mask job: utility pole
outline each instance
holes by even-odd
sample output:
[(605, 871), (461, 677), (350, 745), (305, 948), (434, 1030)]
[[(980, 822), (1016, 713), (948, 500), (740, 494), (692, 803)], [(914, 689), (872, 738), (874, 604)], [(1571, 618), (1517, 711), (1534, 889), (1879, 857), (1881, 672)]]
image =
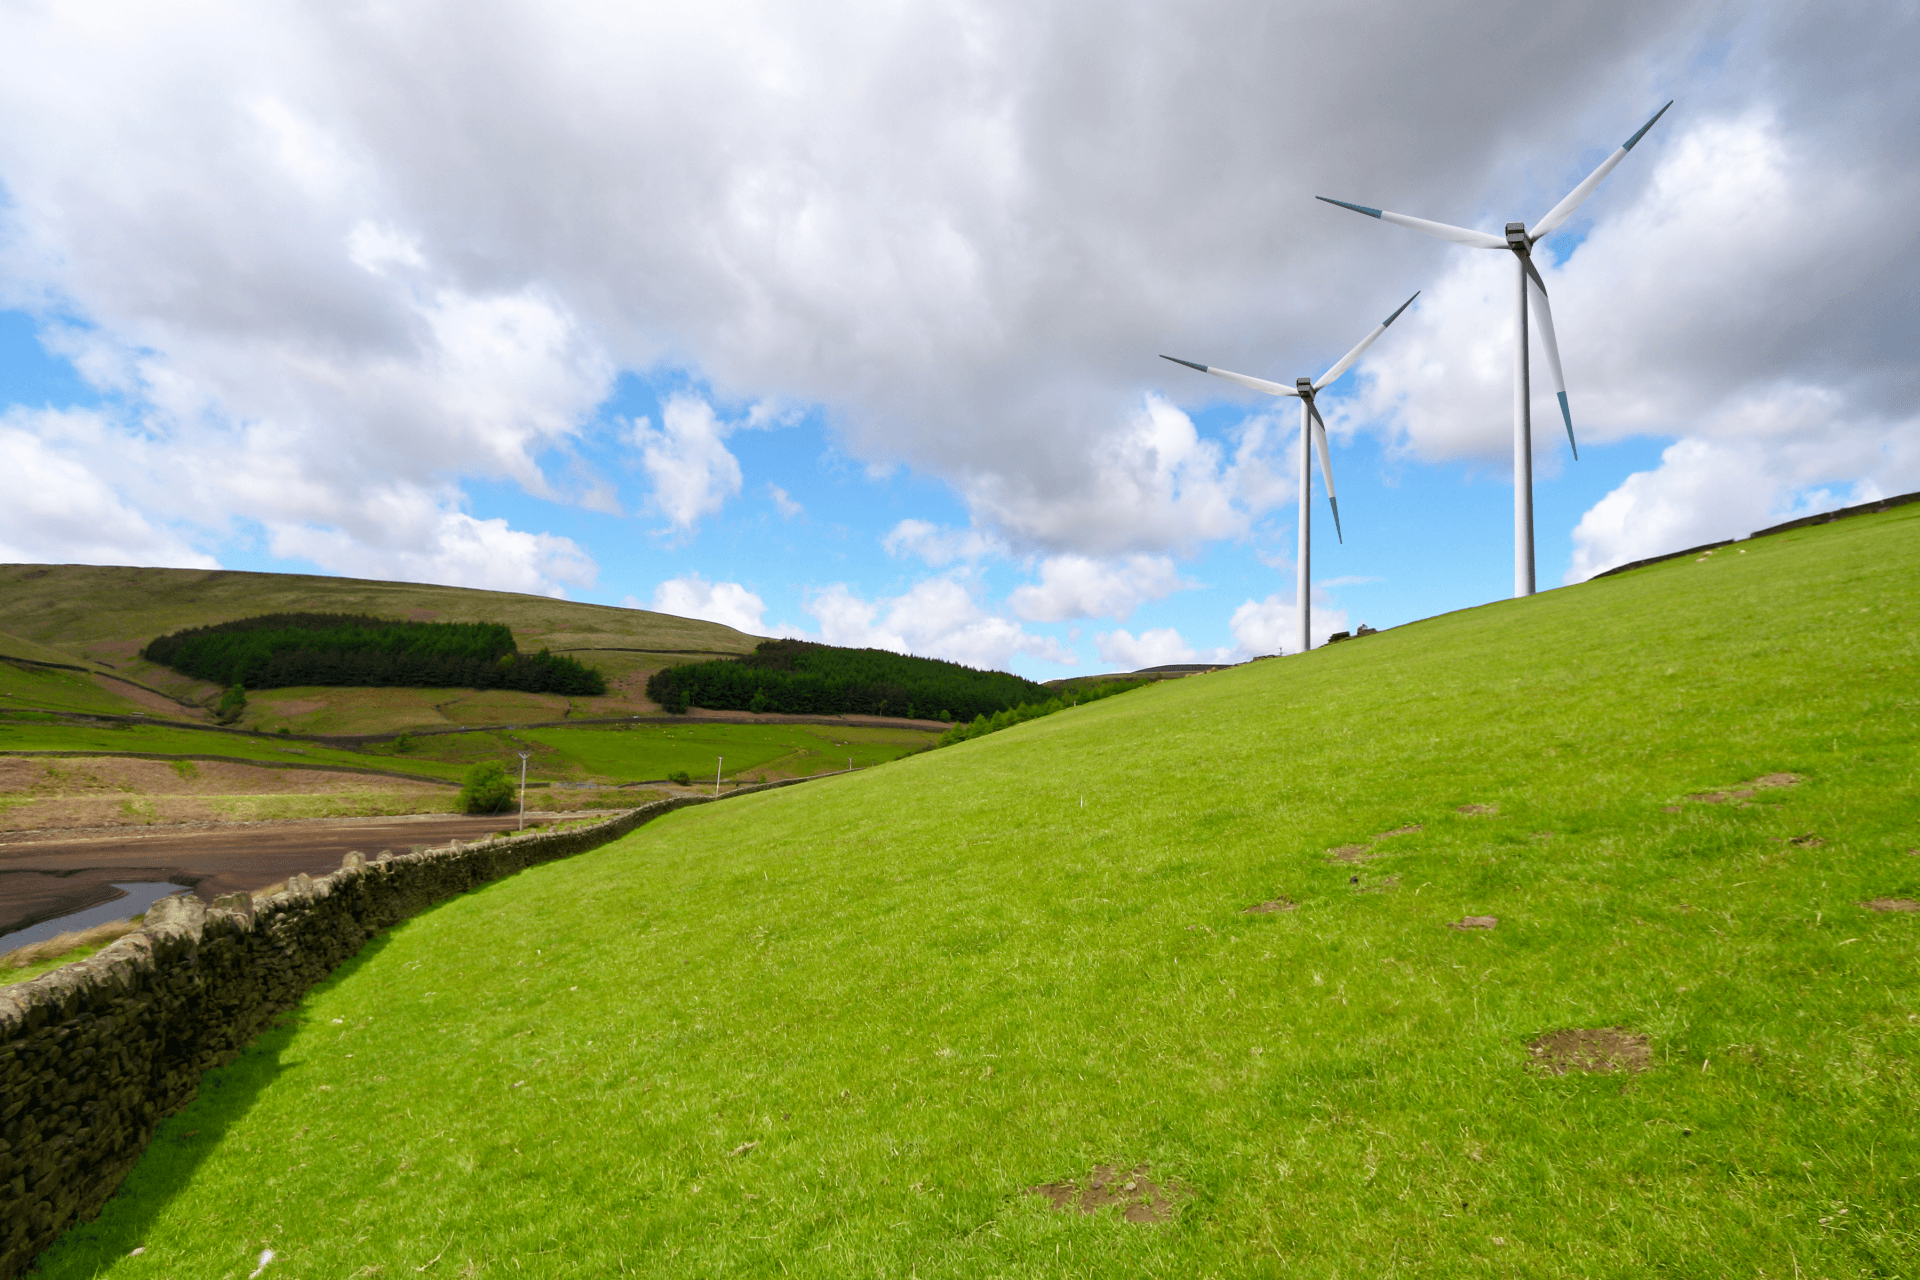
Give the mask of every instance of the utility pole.
[(524, 831), (526, 772), (528, 759), (531, 752), (520, 752), (519, 756), (522, 762), (522, 767), (520, 783), (519, 829)]

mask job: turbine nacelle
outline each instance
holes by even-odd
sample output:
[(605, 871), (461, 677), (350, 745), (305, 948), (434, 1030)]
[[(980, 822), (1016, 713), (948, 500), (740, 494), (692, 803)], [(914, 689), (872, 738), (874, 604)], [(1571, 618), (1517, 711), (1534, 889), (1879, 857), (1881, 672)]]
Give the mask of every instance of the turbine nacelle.
[(1311, 400), (1315, 390), (1312, 379), (1305, 377), (1298, 377), (1296, 381), (1296, 392), (1302, 399)]
[(1518, 253), (1528, 253), (1533, 242), (1527, 234), (1524, 222), (1508, 222), (1505, 228), (1505, 235), (1508, 247)]

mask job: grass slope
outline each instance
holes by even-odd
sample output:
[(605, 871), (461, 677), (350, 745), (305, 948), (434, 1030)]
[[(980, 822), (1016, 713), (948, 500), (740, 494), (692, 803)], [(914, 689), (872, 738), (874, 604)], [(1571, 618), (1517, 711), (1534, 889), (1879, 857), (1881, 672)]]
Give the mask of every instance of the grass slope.
[[(674, 814), (605, 849), (525, 873), (429, 911), (377, 941), (173, 1118), (100, 1220), (76, 1230), (40, 1264), (49, 1277), (246, 1275), (271, 1246), (271, 1275), (1352, 1276), (1912, 1275), (1920, 1197), (1920, 915), (1870, 913), (1863, 899), (1920, 896), (1915, 689), (1920, 687), (1920, 510), (1907, 508), (1428, 621), (1316, 653), (1157, 686), (875, 771)], [(1165, 1224), (1056, 1212), (1026, 1188), (1144, 1164), (1183, 1195)], [(1528, 1042), (1546, 1032), (1620, 1025), (1651, 1039), (1644, 1073), (1549, 1076), (1529, 1068)], [(1724, 804), (1686, 798), (1779, 771), (1803, 780)], [(1464, 915), (1497, 915), (1494, 931), (1449, 930)], [(1296, 910), (1248, 916), (1245, 907), (1284, 896)], [(1328, 861), (1353, 844), (1372, 861)]]

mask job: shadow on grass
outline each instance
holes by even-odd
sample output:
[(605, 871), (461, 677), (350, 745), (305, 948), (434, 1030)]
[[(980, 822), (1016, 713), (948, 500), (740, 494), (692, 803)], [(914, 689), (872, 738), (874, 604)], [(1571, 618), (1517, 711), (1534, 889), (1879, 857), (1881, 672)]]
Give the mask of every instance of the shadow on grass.
[(43, 1277), (92, 1277), (145, 1243), (149, 1229), (175, 1197), (184, 1191), (227, 1132), (243, 1119), (258, 1097), (288, 1069), (281, 1057), (306, 1022), (310, 999), (348, 979), (383, 950), (392, 934), (382, 933), (307, 993), (298, 1006), (282, 1014), (249, 1044), (235, 1060), (202, 1076), (196, 1096), (180, 1112), (162, 1121), (144, 1153), (96, 1218), (70, 1228), (38, 1258), (30, 1274)]

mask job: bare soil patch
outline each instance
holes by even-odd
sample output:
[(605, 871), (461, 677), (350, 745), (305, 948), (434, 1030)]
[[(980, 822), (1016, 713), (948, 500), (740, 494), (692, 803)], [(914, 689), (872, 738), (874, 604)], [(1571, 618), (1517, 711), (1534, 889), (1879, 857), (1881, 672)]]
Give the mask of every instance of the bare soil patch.
[(1800, 836), (1785, 838), (1783, 842), (1800, 847), (1818, 847), (1824, 845), (1825, 840), (1817, 834), (1809, 832)]
[(1367, 845), (1352, 844), (1329, 849), (1329, 862), (1350, 864), (1364, 862), (1374, 856)]
[(1623, 1027), (1605, 1028), (1564, 1030), (1539, 1037), (1527, 1046), (1537, 1070), (1557, 1076), (1576, 1071), (1587, 1073), (1604, 1073), (1617, 1071), (1640, 1072), (1651, 1066), (1650, 1037), (1631, 1032)]
[(1496, 928), (1499, 922), (1497, 917), (1489, 916), (1468, 916), (1457, 922), (1449, 923), (1448, 927), (1456, 930), (1491, 929)]
[(1295, 911), (1298, 905), (1284, 898), (1277, 898), (1270, 901), (1247, 907), (1243, 910), (1242, 914), (1262, 914)]
[(1182, 1189), (1172, 1184), (1163, 1187), (1149, 1177), (1149, 1166), (1143, 1164), (1126, 1173), (1118, 1173), (1108, 1166), (1098, 1166), (1091, 1171), (1084, 1187), (1074, 1180), (1031, 1186), (1027, 1192), (1047, 1199), (1053, 1208), (1060, 1211), (1076, 1210), (1084, 1214), (1093, 1214), (1106, 1207), (1117, 1205), (1124, 1206), (1120, 1214), (1126, 1221), (1143, 1224), (1165, 1222), (1171, 1218), (1177, 1200), (1182, 1197)]
[(1456, 811), (1462, 814), (1473, 816), (1498, 816), (1498, 804), (1481, 804), (1475, 803), (1458, 806)]
[(1794, 786), (1803, 779), (1798, 775), (1787, 773), (1772, 773), (1724, 790), (1699, 793), (1686, 796), (1687, 800), (1698, 803), (1720, 803), (1749, 800), (1760, 790)]
[(1424, 829), (1422, 824), (1415, 823), (1402, 826), (1391, 830), (1376, 834), (1371, 839), (1376, 841), (1406, 834), (1418, 833)]
[(1868, 909), (1879, 912), (1920, 913), (1920, 901), (1888, 898), (1878, 898), (1857, 904)]

